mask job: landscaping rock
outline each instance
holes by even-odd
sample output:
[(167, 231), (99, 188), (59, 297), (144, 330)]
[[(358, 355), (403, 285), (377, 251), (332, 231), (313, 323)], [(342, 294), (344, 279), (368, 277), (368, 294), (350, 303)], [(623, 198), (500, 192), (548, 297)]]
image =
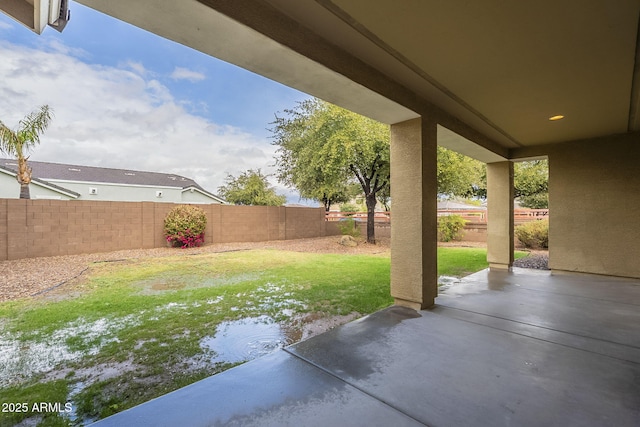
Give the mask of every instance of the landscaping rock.
[(340, 240), (339, 243), (344, 246), (353, 247), (359, 246), (356, 240), (352, 236), (348, 235), (343, 235)]
[(533, 251), (527, 256), (514, 261), (513, 265), (514, 267), (534, 269), (549, 270), (548, 265), (548, 253), (545, 251), (537, 251)]

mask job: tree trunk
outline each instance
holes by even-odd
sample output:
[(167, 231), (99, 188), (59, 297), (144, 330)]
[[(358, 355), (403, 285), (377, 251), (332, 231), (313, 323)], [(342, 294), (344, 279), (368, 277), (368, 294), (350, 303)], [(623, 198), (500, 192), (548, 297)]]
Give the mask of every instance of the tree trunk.
[(29, 184), (20, 183), (20, 199), (30, 199), (30, 193)]
[(367, 243), (375, 244), (375, 209), (377, 202), (375, 193), (370, 193), (366, 195), (367, 217)]
[(324, 205), (325, 211), (325, 212), (329, 212), (330, 211), (330, 207), (332, 203), (330, 199), (326, 198), (323, 198), (322, 200)]
[(18, 155), (18, 169), (17, 173), (16, 178), (20, 185), (20, 199), (30, 199), (29, 185), (31, 181), (31, 168), (28, 167), (27, 162), (27, 158)]

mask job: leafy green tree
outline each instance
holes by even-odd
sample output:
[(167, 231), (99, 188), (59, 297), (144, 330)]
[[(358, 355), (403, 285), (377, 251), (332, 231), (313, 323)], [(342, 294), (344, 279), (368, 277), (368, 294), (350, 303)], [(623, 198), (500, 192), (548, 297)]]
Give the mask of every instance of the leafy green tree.
[(263, 175), (259, 169), (257, 170), (249, 170), (241, 173), (237, 178), (230, 174), (227, 175), (226, 184), (218, 188), (219, 194), (228, 202), (239, 205), (282, 206), (286, 201), (286, 196), (277, 194), (274, 188), (269, 184), (267, 175)]
[(465, 198), (482, 195), (482, 190), (486, 188), (486, 171), (485, 166), (482, 162), (443, 147), (437, 146), (437, 177), (438, 193), (442, 196), (453, 196)]
[(519, 162), (514, 164), (514, 177), (515, 197), (519, 199), (519, 203), (523, 207), (535, 209), (544, 209), (548, 208), (548, 160), (533, 160), (535, 161)]
[(389, 156), (389, 127), (378, 122), (317, 99), (311, 99), (300, 103), (293, 110), (285, 110), (286, 117), (276, 117), (272, 131), (275, 140), (274, 144), (278, 146), (276, 162), (280, 182), (294, 187), (305, 197), (322, 201), (327, 211), (332, 203), (344, 201), (349, 196), (348, 189), (350, 183), (357, 182), (363, 191), (368, 214), (367, 227), (367, 241), (375, 244), (374, 216), (378, 193), (384, 188), (389, 186), (390, 171)]
[(377, 198), (380, 203), (383, 207), (386, 212), (390, 211), (391, 195), (390, 189), (390, 185), (385, 185), (378, 193)]
[(277, 116), (271, 130), (275, 140), (274, 145), (278, 145), (276, 163), (278, 170), (277, 176), (279, 181), (288, 186), (296, 188), (303, 198), (317, 200), (323, 203), (326, 212), (333, 204), (349, 202), (351, 194), (348, 181), (333, 168), (328, 167), (316, 151), (319, 145), (316, 140), (316, 132), (322, 125), (319, 113), (323, 105), (321, 101), (313, 99), (299, 103), (295, 109), (285, 110), (286, 118)]
[(48, 126), (52, 117), (52, 111), (48, 105), (43, 105), (40, 109), (30, 113), (20, 121), (16, 130), (11, 130), (0, 120), (0, 151), (8, 155), (16, 158), (18, 162), (18, 169), (16, 178), (20, 186), (20, 199), (30, 199), (29, 185), (32, 178), (32, 170), (27, 164), (28, 157), (28, 152), (40, 142), (40, 136)]
[[(448, 196), (486, 198), (486, 164), (442, 147), (438, 147), (438, 193), (442, 196)], [(519, 199), (520, 205), (524, 207), (538, 209), (548, 208), (548, 163), (545, 159), (536, 161), (518, 162), (514, 164), (514, 197)]]

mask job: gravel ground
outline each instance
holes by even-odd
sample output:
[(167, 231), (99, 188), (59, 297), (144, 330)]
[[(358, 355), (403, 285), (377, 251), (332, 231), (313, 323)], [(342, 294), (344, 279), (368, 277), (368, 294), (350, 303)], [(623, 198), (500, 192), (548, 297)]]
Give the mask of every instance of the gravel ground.
[(549, 270), (548, 265), (548, 251), (531, 251), (529, 255), (523, 258), (514, 261), (514, 267), (527, 268), (534, 269)]
[[(549, 270), (548, 265), (548, 251), (544, 250), (531, 250), (527, 256), (514, 261), (513, 267), (545, 270)], [(444, 243), (440, 242), (438, 246), (447, 247), (482, 247), (486, 248), (486, 243), (482, 242), (452, 242)], [(516, 250), (525, 250), (521, 248), (516, 248)]]
[(340, 236), (329, 236), (318, 238), (278, 241), (233, 243), (223, 244), (212, 244), (197, 248), (184, 249), (168, 248), (125, 250), (103, 253), (33, 258), (0, 262), (0, 302), (25, 297), (36, 296), (61, 285), (85, 272), (94, 263), (105, 262), (118, 260), (187, 255), (206, 253), (210, 253), (269, 248), (302, 252), (325, 253), (364, 254), (384, 254), (389, 253), (389, 239), (381, 238), (376, 245), (367, 244), (362, 239), (357, 247), (349, 247), (343, 246), (338, 243)]

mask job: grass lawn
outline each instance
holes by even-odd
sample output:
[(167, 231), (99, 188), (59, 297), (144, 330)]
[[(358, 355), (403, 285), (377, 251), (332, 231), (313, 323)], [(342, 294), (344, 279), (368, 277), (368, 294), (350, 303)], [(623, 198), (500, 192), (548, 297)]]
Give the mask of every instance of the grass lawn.
[[(0, 425), (12, 425), (34, 415), (42, 425), (74, 425), (110, 415), (233, 366), (224, 362), (211, 363), (213, 351), (202, 345), (203, 340), (214, 335), (220, 322), (259, 317), (291, 328), (300, 327), (300, 319), (310, 315), (332, 316), (353, 313), (368, 314), (390, 305), (389, 286), (390, 259), (386, 256), (315, 254), (269, 250), (247, 251), (133, 260), (95, 264), (87, 276), (65, 288), (36, 299), (0, 303), (0, 402), (27, 402), (28, 412), (0, 412)], [(438, 248), (439, 275), (460, 276), (486, 268), (486, 249)], [(63, 412), (34, 413), (31, 406), (37, 402), (58, 402)], [(71, 412), (65, 412), (66, 402), (70, 403)]]

